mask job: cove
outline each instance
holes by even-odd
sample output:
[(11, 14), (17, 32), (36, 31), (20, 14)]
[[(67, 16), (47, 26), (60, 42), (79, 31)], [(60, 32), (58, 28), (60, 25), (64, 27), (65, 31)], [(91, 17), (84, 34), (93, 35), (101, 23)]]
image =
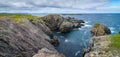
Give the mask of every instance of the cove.
[[(59, 38), (60, 44), (58, 47), (55, 48), (59, 51), (58, 52), (62, 53), (67, 57), (82, 57), (82, 51), (84, 48), (88, 48), (89, 46), (89, 41), (92, 37), (91, 33), (90, 32), (90, 31), (95, 23), (98, 23), (103, 24), (109, 27), (112, 33), (113, 34), (117, 34), (119, 30), (120, 26), (119, 24), (120, 22), (120, 14), (78, 14), (74, 15), (76, 14), (72, 15), (66, 14), (62, 15), (61, 13), (62, 16), (67, 17), (67, 16), (74, 17), (78, 19), (86, 21), (85, 22), (85, 26), (81, 27), (82, 28), (75, 29), (68, 33), (66, 33), (54, 32), (54, 36), (55, 35)], [(37, 14), (35, 14), (40, 16), (42, 15), (42, 16), (46, 14)]]

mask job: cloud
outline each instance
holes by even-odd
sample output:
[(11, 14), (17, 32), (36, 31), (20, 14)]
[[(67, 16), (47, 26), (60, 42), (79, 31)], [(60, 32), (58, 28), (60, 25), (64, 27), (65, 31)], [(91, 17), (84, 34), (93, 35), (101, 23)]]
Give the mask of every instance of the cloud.
[(103, 10), (105, 10), (101, 8), (108, 8), (103, 6), (109, 2), (109, 0), (1, 0), (0, 5), (0, 11), (3, 12), (23, 12), (21, 11), (26, 12), (41, 12), (39, 13), (43, 12), (41, 13), (56, 12), (75, 12), (80, 11), (78, 12), (83, 12), (91, 10), (95, 11), (93, 10), (101, 10), (99, 9)]

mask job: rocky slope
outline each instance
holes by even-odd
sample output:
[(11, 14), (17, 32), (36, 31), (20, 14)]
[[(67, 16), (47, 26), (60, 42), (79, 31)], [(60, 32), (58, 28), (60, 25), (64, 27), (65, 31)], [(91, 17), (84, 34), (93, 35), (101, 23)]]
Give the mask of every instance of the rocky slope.
[[(23, 15), (19, 14), (4, 14), (0, 15), (0, 57), (31, 57), (37, 53), (39, 49), (40, 51), (42, 48), (46, 48), (58, 55), (58, 56), (55, 57), (65, 57), (62, 54), (58, 53), (54, 47), (55, 45), (56, 47), (59, 43), (58, 39), (52, 34), (52, 32), (45, 24), (40, 18), (39, 16), (37, 20), (37, 17), (35, 16), (27, 15), (21, 14)], [(52, 55), (51, 53), (48, 55)], [(42, 57), (44, 57), (43, 54)]]

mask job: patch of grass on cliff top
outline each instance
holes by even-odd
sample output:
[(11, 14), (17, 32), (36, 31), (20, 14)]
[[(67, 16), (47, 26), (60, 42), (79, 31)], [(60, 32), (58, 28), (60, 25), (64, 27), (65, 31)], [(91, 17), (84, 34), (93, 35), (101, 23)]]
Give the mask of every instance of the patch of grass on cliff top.
[(101, 25), (102, 24), (97, 23), (93, 26), (96, 27), (97, 27)]
[(111, 35), (111, 42), (110, 47), (115, 48), (116, 48), (120, 49), (120, 34), (114, 34), (116, 35)]
[(34, 20), (39, 22), (43, 22), (41, 18), (42, 17), (35, 16), (28, 14), (8, 14), (2, 13), (4, 14), (0, 14), (0, 19), (7, 19), (5, 18), (14, 19), (11, 21), (14, 21), (16, 23), (21, 23), (19, 24), (24, 23), (24, 19), (28, 19), (30, 21), (34, 21)]

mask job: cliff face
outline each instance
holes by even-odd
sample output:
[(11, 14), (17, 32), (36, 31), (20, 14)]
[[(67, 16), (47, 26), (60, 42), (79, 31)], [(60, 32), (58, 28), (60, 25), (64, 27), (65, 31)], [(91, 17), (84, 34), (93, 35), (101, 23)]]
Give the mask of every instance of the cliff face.
[(39, 28), (37, 27), (32, 24), (27, 20), (26, 19), (26, 23), (23, 25), (21, 25), (10, 22), (4, 20), (0, 20), (0, 48), (1, 46), (0, 51), (0, 56), (5, 57), (31, 57), (40, 49), (45, 47), (56, 52), (57, 52), (54, 48), (47, 40), (50, 40), (50, 37), (45, 34), (41, 29), (37, 29)]

